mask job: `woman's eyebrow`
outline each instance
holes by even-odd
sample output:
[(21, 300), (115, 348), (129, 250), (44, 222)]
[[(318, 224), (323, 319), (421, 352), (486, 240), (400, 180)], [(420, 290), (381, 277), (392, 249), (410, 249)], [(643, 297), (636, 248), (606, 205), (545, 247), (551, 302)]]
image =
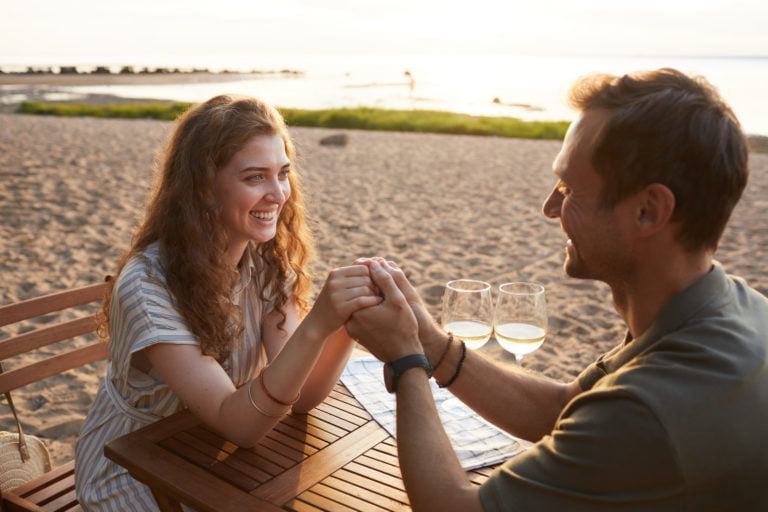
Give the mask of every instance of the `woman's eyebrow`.
[[(240, 173), (253, 171), (262, 172), (268, 172), (271, 167), (264, 167), (255, 165), (251, 165), (238, 171)], [(287, 161), (281, 165), (279, 169), (283, 169), (286, 167), (291, 167), (291, 161)]]

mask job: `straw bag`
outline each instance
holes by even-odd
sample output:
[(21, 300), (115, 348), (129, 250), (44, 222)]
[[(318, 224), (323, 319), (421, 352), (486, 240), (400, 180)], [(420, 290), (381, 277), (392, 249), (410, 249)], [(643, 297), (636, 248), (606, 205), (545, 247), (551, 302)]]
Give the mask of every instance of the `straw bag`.
[[(16, 409), (13, 403), (10, 393), (6, 392), (5, 397), (13, 413), (19, 434), (0, 430), (0, 490), (9, 491), (51, 470), (50, 455), (46, 447), (40, 439), (34, 436), (24, 434), (23, 430), (18, 418)], [(3, 368), (0, 364), (0, 374)]]

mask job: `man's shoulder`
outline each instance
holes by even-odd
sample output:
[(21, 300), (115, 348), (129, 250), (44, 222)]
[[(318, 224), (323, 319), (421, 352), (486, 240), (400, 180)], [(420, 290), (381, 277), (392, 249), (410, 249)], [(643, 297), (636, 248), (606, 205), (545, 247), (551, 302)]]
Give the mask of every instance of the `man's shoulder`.
[(734, 459), (752, 457), (757, 446), (745, 450), (733, 434), (740, 431), (739, 436), (757, 443), (768, 459), (768, 447), (761, 440), (768, 429), (768, 411), (764, 406), (764, 398), (768, 393), (768, 370), (766, 366), (766, 336), (734, 336), (725, 329), (720, 329), (715, 336), (695, 324), (670, 334), (661, 340), (652, 349), (634, 359), (617, 371), (604, 377), (582, 398), (592, 407), (599, 407), (601, 398), (612, 397), (642, 404), (661, 424), (679, 453), (683, 464), (696, 459), (716, 445), (724, 446), (734, 443), (730, 452)]
[(766, 312), (768, 312), (768, 297), (758, 288), (753, 287), (742, 277), (730, 274), (727, 277), (732, 284), (733, 294), (733, 298), (740, 309), (746, 312), (754, 312), (755, 315), (763, 319), (767, 318)]

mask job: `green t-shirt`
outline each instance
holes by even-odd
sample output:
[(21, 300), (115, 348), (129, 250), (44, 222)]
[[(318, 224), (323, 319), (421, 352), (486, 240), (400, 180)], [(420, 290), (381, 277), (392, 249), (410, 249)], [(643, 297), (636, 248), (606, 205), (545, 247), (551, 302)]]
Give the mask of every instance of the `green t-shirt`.
[(693, 511), (768, 510), (768, 320), (768, 300), (737, 278), (728, 277), (717, 263), (709, 273), (671, 300), (660, 312), (653, 325), (637, 340), (627, 340), (586, 369), (578, 378), (585, 391), (572, 400), (561, 413), (551, 434), (524, 453), (503, 464), (480, 489), (480, 497), (485, 511), (630, 511), (689, 510)]

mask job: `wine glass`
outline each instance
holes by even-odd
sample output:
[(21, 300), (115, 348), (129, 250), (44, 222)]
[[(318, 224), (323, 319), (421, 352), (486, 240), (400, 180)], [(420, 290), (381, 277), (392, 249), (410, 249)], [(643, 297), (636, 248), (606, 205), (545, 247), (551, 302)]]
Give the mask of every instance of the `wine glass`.
[(442, 311), (442, 326), (448, 332), (463, 340), (468, 348), (477, 349), (481, 347), (489, 340), (493, 330), (493, 310), (490, 284), (482, 281), (465, 279), (460, 279), (448, 282), (443, 296)]
[(538, 283), (526, 282), (505, 283), (500, 286), (494, 316), (494, 329), (496, 340), (507, 351), (513, 354), (518, 364), (524, 356), (538, 349), (542, 344), (547, 332), (547, 313), (545, 291), (544, 287)]

